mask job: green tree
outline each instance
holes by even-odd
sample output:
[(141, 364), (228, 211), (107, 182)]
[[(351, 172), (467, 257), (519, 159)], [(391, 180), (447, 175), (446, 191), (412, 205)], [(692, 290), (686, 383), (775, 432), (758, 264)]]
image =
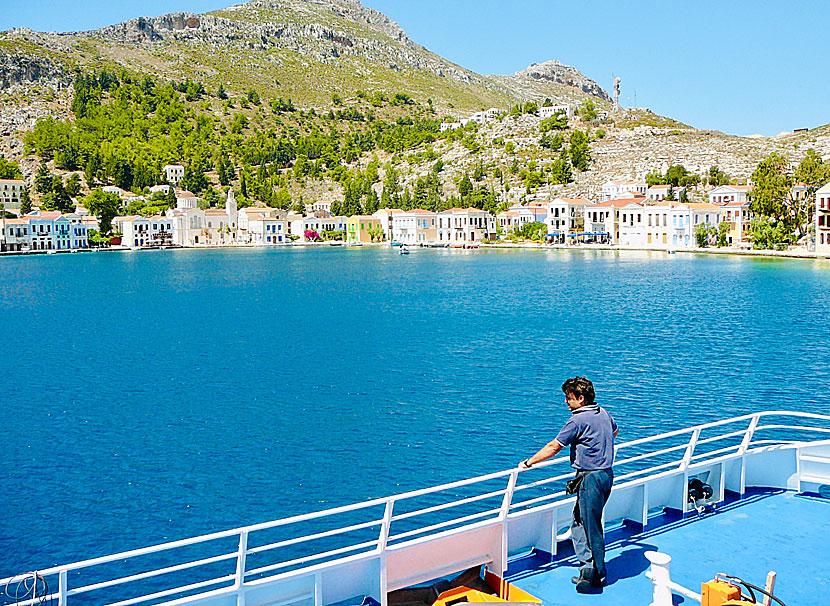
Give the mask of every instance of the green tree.
[(540, 120), (540, 131), (543, 133), (553, 130), (564, 130), (568, 128), (567, 114), (563, 111), (557, 111), (552, 117)]
[(713, 186), (717, 186), (721, 185), (728, 184), (730, 180), (730, 176), (719, 168), (719, 167), (715, 165), (711, 166), (707, 175), (707, 181), (709, 185)]
[(81, 186), (80, 177), (78, 173), (72, 173), (67, 180), (65, 187), (67, 193), (72, 197), (76, 197), (79, 195)]
[(579, 109), (578, 113), (584, 122), (592, 122), (597, 119), (598, 115), (595, 104), (591, 99), (586, 99), (583, 103)]
[(589, 140), (587, 136), (583, 131), (576, 130), (571, 134), (570, 141), (570, 146), (569, 153), (573, 167), (580, 171), (584, 171), (588, 168), (591, 158), (589, 144)]
[(400, 204), (401, 200), (400, 195), (400, 185), (398, 181), (398, 175), (394, 166), (389, 166), (387, 170), (383, 183), (383, 189), (381, 195), (381, 203), (384, 208), (401, 208)]
[(473, 189), (472, 183), (468, 175), (465, 173), (458, 185), (459, 194), (462, 200), (468, 196), (469, 196)]
[(730, 230), (730, 226), (726, 221), (722, 221), (718, 226), (717, 231), (717, 241), (718, 247), (722, 247), (727, 246), (728, 242), (728, 237)]
[(703, 248), (708, 246), (710, 236), (715, 234), (715, 228), (709, 224), (699, 223), (695, 228), (694, 234), (698, 248)]
[(787, 173), (788, 161), (787, 157), (777, 152), (773, 152), (770, 156), (760, 162), (752, 175), (754, 186), (753, 190), (749, 195), (751, 202), (751, 210), (757, 217), (773, 217), (777, 222), (791, 219), (787, 207), (793, 182), (791, 176)]
[(219, 99), (224, 100), (228, 98), (228, 96), (226, 92), (222, 83), (220, 83), (217, 92), (217, 96)]
[(23, 176), (17, 163), (5, 159), (4, 157), (0, 156), (0, 179), (22, 179)]
[(52, 176), (45, 162), (41, 162), (41, 163), (35, 177), (34, 182), (36, 191), (41, 194), (46, 194), (52, 192), (53, 180)]
[(32, 211), (32, 204), (30, 196), (28, 187), (24, 187), (21, 196), (21, 202), (20, 211), (21, 215), (26, 215)]
[(118, 196), (111, 192), (104, 192), (99, 188), (97, 188), (83, 200), (84, 205), (91, 213), (99, 218), (102, 233), (109, 233), (112, 229), (111, 223), (113, 218), (118, 215), (120, 204), (120, 200)]

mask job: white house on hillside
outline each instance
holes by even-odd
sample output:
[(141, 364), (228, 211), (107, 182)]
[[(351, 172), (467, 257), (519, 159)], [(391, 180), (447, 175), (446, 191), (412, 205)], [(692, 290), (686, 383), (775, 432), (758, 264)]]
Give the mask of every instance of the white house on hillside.
[(167, 182), (173, 185), (178, 185), (183, 178), (184, 174), (184, 166), (180, 165), (165, 165), (163, 168), (163, 175)]
[(603, 184), (602, 188), (601, 201), (630, 198), (638, 195), (645, 197), (648, 185), (644, 180), (632, 181), (615, 181), (611, 180)]

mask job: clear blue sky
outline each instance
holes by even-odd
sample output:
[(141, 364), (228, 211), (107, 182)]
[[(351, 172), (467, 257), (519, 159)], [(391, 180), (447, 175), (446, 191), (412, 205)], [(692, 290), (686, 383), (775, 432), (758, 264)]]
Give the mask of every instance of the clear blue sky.
[[(610, 90), (613, 74), (622, 77), (622, 105), (636, 105), (696, 126), (742, 135), (757, 133), (771, 135), (801, 127), (814, 127), (830, 122), (830, 79), (827, 74), (830, 45), (824, 40), (823, 29), (830, 16), (830, 2), (817, 0), (782, 2), (733, 0), (681, 2), (627, 1), (522, 0), (511, 2), (489, 0), (364, 0), (364, 4), (380, 11), (399, 23), (412, 39), (449, 60), (479, 73), (509, 74), (550, 58), (572, 65)], [(230, 0), (0, 0), (0, 30), (23, 26), (42, 31), (72, 31), (93, 29), (138, 16), (154, 16), (177, 11), (208, 12), (234, 3)]]

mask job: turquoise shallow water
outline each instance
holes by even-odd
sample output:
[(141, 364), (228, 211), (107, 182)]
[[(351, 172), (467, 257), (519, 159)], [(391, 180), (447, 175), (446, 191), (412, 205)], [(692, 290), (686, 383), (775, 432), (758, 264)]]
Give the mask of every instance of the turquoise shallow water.
[(826, 335), (830, 306), (830, 262), (583, 251), (417, 251), (405, 258), (388, 249), (178, 251), (82, 254), (0, 259), (0, 369), (5, 426), (0, 461), (0, 576), (393, 493), (510, 467), (553, 436), (568, 415), (558, 386), (568, 375), (587, 374), (597, 385), (598, 399), (618, 420), (626, 439), (756, 410), (785, 408), (826, 413), (830, 380), (830, 341)]

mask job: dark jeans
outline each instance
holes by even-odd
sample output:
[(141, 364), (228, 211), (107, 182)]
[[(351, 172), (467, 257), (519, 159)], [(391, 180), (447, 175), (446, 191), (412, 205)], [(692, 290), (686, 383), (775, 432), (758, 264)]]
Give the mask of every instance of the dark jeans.
[(571, 528), (575, 553), (580, 563), (581, 570), (591, 571), (593, 578), (598, 581), (604, 581), (606, 576), (605, 561), (605, 546), (602, 513), (611, 491), (613, 480), (613, 470), (609, 469), (581, 472), (585, 474), (577, 494), (577, 502), (574, 509), (574, 521)]

